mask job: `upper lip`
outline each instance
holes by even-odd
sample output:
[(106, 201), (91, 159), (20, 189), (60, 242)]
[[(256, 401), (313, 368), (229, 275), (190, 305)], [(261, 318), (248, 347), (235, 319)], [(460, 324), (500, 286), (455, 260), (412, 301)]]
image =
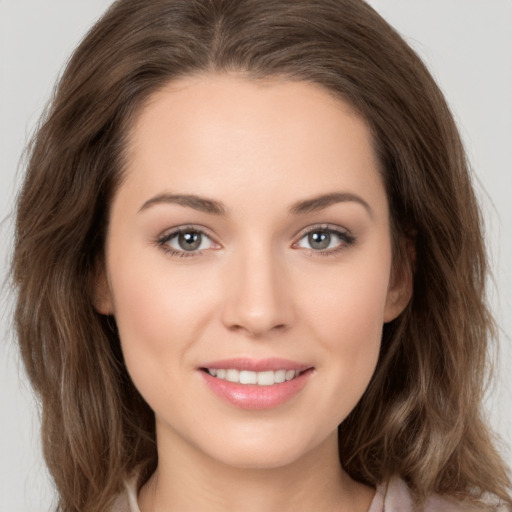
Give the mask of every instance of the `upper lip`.
[(289, 370), (304, 371), (312, 367), (312, 365), (305, 364), (290, 360), (279, 358), (273, 358), (257, 359), (246, 357), (240, 358), (232, 358), (208, 362), (201, 366), (201, 368), (216, 369), (232, 369), (245, 370), (259, 372), (266, 371)]

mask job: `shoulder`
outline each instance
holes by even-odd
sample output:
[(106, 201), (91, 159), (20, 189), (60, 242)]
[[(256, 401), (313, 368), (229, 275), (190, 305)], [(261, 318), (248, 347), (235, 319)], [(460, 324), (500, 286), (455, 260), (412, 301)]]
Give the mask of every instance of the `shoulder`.
[[(416, 512), (418, 509), (414, 502), (413, 498), (409, 489), (405, 482), (399, 478), (395, 477), (388, 482), (379, 486), (376, 495), (369, 512)], [(492, 496), (488, 496), (482, 505), (478, 505), (467, 500), (462, 501), (455, 498), (434, 494), (428, 498), (423, 508), (423, 512), (511, 512), (510, 508)]]

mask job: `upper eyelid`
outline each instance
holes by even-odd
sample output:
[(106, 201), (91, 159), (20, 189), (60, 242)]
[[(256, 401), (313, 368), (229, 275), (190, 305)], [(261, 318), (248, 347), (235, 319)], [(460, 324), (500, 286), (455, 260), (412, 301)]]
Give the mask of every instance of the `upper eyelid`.
[[(187, 224), (165, 229), (157, 238), (157, 242), (168, 241), (180, 233), (188, 230), (197, 232), (208, 237), (213, 243), (221, 245), (217, 240), (217, 237), (213, 234), (211, 230), (202, 225)], [(351, 237), (353, 236), (350, 230), (344, 227), (338, 225), (327, 223), (317, 223), (303, 228), (297, 233), (294, 235), (292, 244), (296, 243), (308, 234), (317, 230), (325, 230)]]
[(176, 235), (183, 232), (192, 231), (200, 233), (206, 236), (214, 241), (215, 237), (209, 229), (203, 226), (195, 225), (181, 225), (175, 227), (166, 229), (159, 234), (157, 238), (159, 240), (166, 238), (171, 238)]
[(180, 225), (180, 226), (164, 230), (160, 235), (156, 237), (155, 244), (166, 253), (174, 257), (182, 256), (187, 257), (198, 257), (204, 254), (204, 252), (213, 248), (217, 249), (218, 247), (210, 247), (206, 249), (197, 249), (189, 251), (183, 249), (179, 249), (171, 246), (170, 242), (181, 233), (186, 232), (196, 232), (207, 237), (213, 246), (221, 246), (208, 232), (207, 228), (190, 225)]
[(302, 229), (295, 235), (294, 239), (299, 240), (306, 235), (317, 230), (322, 230), (329, 231), (349, 236), (353, 236), (350, 230), (341, 226), (336, 225), (327, 223), (321, 223), (315, 224)]

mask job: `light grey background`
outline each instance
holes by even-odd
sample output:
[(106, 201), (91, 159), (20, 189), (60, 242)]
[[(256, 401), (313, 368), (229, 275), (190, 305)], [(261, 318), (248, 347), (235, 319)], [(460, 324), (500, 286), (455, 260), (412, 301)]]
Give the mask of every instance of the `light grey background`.
[[(512, 445), (512, 271), (512, 32), (512, 0), (370, 0), (371, 4), (406, 38), (425, 60), (447, 96), (460, 128), (479, 182), (478, 191), (483, 206), (495, 283), (490, 292), (493, 309), (501, 327), (501, 351), (498, 366), (499, 378), (487, 401), (491, 423), (507, 445)], [(8, 218), (0, 226), (0, 280), (6, 275), (12, 234), (12, 221), (9, 217), (19, 178), (18, 163), (24, 146), (51, 92), (53, 84), (72, 50), (90, 25), (110, 4), (111, 0), (0, 0), (0, 219)], [(51, 509), (53, 493), (40, 453), (37, 409), (21, 370), (12, 337), (10, 314), (12, 300), (4, 292), (1, 297), (0, 334), (0, 512), (42, 512)], [(512, 450), (504, 446), (505, 459), (512, 464)]]

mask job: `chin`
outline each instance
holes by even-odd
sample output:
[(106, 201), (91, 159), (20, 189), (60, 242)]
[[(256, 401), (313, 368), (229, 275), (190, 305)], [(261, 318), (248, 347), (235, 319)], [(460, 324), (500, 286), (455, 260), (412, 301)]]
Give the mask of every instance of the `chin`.
[(265, 447), (257, 449), (234, 449), (227, 454), (225, 452), (222, 457), (216, 457), (218, 461), (228, 466), (240, 469), (259, 470), (267, 470), (281, 468), (292, 464), (300, 458), (296, 450), (292, 448), (288, 449), (273, 447)]
[[(243, 469), (275, 469), (291, 465), (307, 456), (311, 452), (321, 449), (321, 445), (325, 443), (302, 435), (299, 439), (287, 431), (285, 436), (268, 432), (269, 435), (247, 436), (243, 439), (231, 438), (229, 442), (223, 442), (220, 450), (212, 450), (213, 443), (209, 448), (210, 457), (228, 466)], [(331, 438), (337, 443), (337, 434)]]

